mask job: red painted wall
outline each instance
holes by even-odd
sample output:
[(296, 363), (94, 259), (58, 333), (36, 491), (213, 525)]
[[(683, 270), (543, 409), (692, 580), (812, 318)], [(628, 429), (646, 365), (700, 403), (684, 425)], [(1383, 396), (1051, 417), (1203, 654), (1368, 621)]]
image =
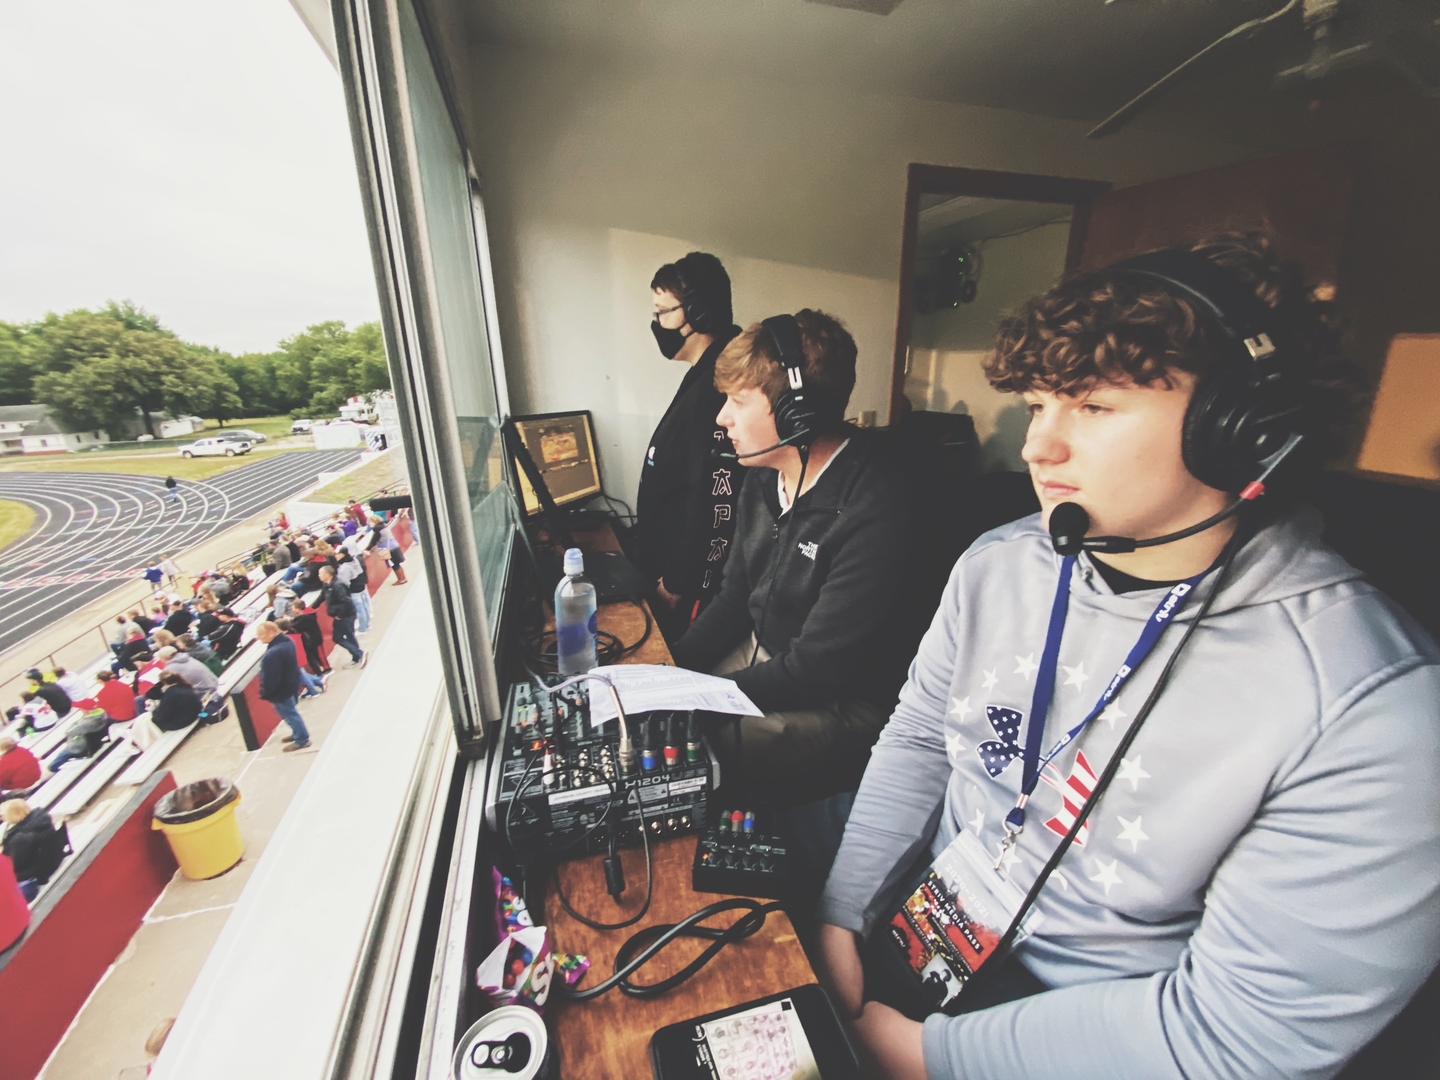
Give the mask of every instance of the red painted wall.
[(139, 928), (145, 915), (178, 868), (164, 835), (150, 828), (154, 802), (177, 786), (168, 770), (142, 785), (118, 818), (70, 865), (65, 866), (50, 891), (37, 901), (32, 925), (18, 945), (0, 957), (0, 1037), (0, 1080), (33, 1080), (96, 985)]
[[(261, 680), (258, 675), (249, 681), (242, 692), (257, 742), (262, 747), (282, 721), (272, 705), (260, 696)], [(303, 665), (303, 654), (299, 659)]]

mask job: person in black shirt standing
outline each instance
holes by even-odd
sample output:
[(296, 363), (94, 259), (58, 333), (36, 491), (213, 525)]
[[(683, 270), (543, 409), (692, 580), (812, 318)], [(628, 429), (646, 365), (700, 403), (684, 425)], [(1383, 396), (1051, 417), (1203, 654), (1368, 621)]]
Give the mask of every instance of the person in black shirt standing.
[(721, 350), (740, 330), (732, 324), (731, 282), (718, 257), (695, 251), (660, 268), (651, 281), (656, 316), (651, 328), (663, 356), (692, 365), (651, 438), (644, 463), (637, 498), (636, 538), (632, 554), (640, 569), (656, 583), (651, 603), (665, 637), (677, 638), (719, 591), (722, 572), (734, 534), (736, 505), (744, 470), (737, 461), (718, 459), (713, 451), (729, 449), (728, 439), (715, 420), (726, 399), (714, 386), (714, 365)]

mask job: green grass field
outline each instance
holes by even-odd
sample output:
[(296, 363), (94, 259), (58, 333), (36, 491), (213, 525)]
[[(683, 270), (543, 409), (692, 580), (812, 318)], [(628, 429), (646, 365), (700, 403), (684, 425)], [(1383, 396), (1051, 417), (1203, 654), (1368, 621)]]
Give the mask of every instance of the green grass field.
[(342, 503), (368, 495), (391, 484), (396, 480), (388, 451), (386, 454), (343, 476), (306, 497), (306, 502), (331, 503)]
[[(251, 453), (228, 458), (224, 456), (186, 459), (177, 454), (176, 447), (204, 436), (198, 434), (179, 439), (141, 443), (127, 442), (112, 450), (50, 455), (15, 455), (0, 459), (0, 472), (66, 472), (89, 471), (162, 476), (173, 475), (178, 479), (203, 480), (263, 459), (265, 455), (282, 449), (277, 445), (280, 439), (288, 436), (291, 419), (285, 416), (243, 419), (227, 422), (226, 429), (241, 428), (254, 430), (266, 435), (269, 441), (256, 447)], [(283, 450), (305, 450), (314, 448), (310, 440), (303, 440), (294, 445), (285, 446)], [(206, 434), (219, 429), (217, 421), (207, 421)]]
[(0, 551), (28, 532), (33, 525), (36, 512), (28, 505), (8, 500), (0, 500)]

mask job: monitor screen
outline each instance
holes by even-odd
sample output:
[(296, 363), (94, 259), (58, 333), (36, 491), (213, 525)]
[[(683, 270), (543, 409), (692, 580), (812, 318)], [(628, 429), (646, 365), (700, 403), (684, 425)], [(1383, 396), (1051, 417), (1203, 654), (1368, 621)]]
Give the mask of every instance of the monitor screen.
[[(582, 412), (513, 417), (514, 425), (521, 441), (529, 452), (556, 504), (561, 507), (587, 499), (600, 493), (601, 485), (591, 414)], [(515, 469), (525, 516), (537, 514), (542, 507), (528, 478), (517, 462)]]

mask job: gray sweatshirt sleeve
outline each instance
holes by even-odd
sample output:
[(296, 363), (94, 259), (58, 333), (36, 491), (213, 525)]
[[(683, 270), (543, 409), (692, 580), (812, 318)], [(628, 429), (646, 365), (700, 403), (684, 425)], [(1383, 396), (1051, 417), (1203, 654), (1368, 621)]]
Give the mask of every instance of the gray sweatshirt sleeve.
[(868, 934), (877, 920), (889, 914), (881, 909), (934, 836), (943, 808), (951, 767), (945, 749), (943, 726), (947, 695), (954, 669), (955, 621), (960, 617), (963, 558), (951, 575), (935, 617), (923, 639), (896, 708), (872, 752), (817, 912), (820, 921)]
[(1434, 779), (1440, 756), (1440, 668), (1427, 666), (1377, 674), (1320, 719), (1316, 738), (1278, 775), (1251, 825), (1216, 869), (1206, 896), (1202, 920), (1175, 970), (1140, 978), (1073, 986), (960, 1017), (931, 1016), (924, 1025), (924, 1056), (929, 1080), (1038, 1080), (1295, 1077), (1324, 1080), (1376, 1035), (1424, 981), (1440, 956), (1440, 790)]

